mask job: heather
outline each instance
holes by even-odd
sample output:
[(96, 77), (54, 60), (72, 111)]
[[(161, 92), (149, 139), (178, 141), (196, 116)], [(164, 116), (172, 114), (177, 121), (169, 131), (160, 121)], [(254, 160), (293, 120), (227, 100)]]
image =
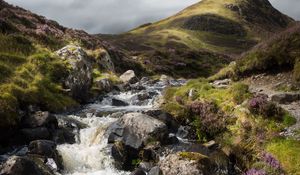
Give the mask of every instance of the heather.
[(243, 170), (245, 174), (253, 175), (268, 174), (280, 175), (286, 171), (290, 171), (281, 160), (274, 151), (270, 151), (267, 145), (278, 139), (279, 133), (285, 128), (294, 124), (295, 120), (290, 114), (276, 104), (270, 101), (266, 96), (253, 94), (249, 91), (249, 87), (245, 84), (240, 82), (231, 84), (228, 88), (215, 88), (206, 79), (195, 79), (188, 82), (185, 86), (174, 88), (169, 88), (165, 93), (165, 102), (162, 106), (164, 110), (173, 114), (177, 121), (181, 122), (182, 124), (190, 126), (196, 135), (197, 140), (201, 142), (206, 142), (213, 139), (228, 149), (232, 150), (238, 161), (238, 166)]

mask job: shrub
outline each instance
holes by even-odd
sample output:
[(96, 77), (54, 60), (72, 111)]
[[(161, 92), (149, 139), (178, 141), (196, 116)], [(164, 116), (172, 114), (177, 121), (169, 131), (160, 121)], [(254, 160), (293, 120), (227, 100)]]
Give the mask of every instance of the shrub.
[(293, 76), (294, 80), (298, 82), (300, 82), (300, 60), (299, 58), (294, 67)]
[(249, 110), (253, 113), (258, 115), (262, 115), (263, 117), (279, 119), (283, 119), (282, 118), (284, 114), (284, 111), (274, 103), (268, 101), (267, 96), (263, 95), (257, 95), (256, 97), (252, 98), (249, 102)]
[(237, 83), (233, 85), (231, 89), (231, 93), (233, 94), (233, 99), (235, 103), (240, 104), (245, 100), (251, 96), (250, 92), (249, 91), (249, 86), (245, 84), (241, 83)]
[(14, 34), (6, 35), (0, 34), (0, 52), (4, 53), (8, 53), (21, 55), (25, 55), (27, 56), (31, 54), (35, 50), (32, 43), (26, 38), (22, 36), (18, 35), (12, 35)]
[(195, 101), (188, 105), (189, 112), (190, 111), (194, 116), (195, 114), (195, 119), (194, 124), (196, 128), (198, 136), (200, 140), (206, 140), (212, 138), (226, 129), (226, 117), (225, 117), (223, 112), (220, 111), (216, 105), (217, 104), (206, 102)]

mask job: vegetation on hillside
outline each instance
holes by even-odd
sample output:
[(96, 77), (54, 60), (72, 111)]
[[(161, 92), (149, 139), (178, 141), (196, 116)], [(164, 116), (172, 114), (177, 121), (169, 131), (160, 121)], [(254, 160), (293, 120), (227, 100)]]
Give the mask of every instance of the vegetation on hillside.
[[(292, 173), (299, 173), (296, 164), (295, 159), (299, 158), (298, 149), (299, 141), (291, 140), (287, 140), (279, 136), (279, 133), (285, 128), (294, 124), (296, 120), (276, 104), (268, 101), (264, 96), (255, 96), (249, 92), (248, 86), (242, 83), (234, 83), (227, 89), (221, 89), (215, 88), (205, 79), (190, 80), (184, 87), (170, 88), (165, 92), (165, 102), (162, 106), (164, 110), (173, 114), (176, 119), (183, 124), (190, 126), (196, 135), (189, 137), (193, 137), (201, 142), (209, 141), (213, 139), (220, 143), (222, 147), (231, 150), (238, 160), (238, 166), (244, 171), (249, 170), (249, 175), (251, 171), (263, 171), (267, 174), (281, 175), (283, 172)], [(287, 154), (292, 157), (286, 158), (280, 151), (282, 147), (286, 147)], [(274, 162), (278, 161), (278, 166)]]
[(300, 46), (300, 24), (297, 23), (281, 33), (275, 35), (268, 40), (261, 43), (248, 52), (244, 53), (236, 62), (225, 68), (221, 70), (218, 74), (214, 75), (211, 79), (228, 78), (234, 78), (246, 76), (258, 73), (263, 73), (265, 72), (274, 73), (287, 70), (293, 70), (294, 74), (294, 79), (298, 82), (300, 78), (299, 69), (299, 62), (300, 54), (299, 50)]
[(0, 128), (6, 128), (14, 126), (18, 123), (19, 109), (25, 110), (30, 105), (35, 105), (40, 107), (45, 110), (53, 112), (61, 111), (68, 108), (68, 107), (76, 105), (76, 102), (66, 94), (64, 94), (61, 85), (61, 80), (68, 74), (68, 64), (61, 59), (55, 56), (48, 50), (32, 43), (31, 41), (21, 36), (0, 34), (1, 41), (0, 42), (0, 65), (1, 69), (0, 80), (0, 105)]

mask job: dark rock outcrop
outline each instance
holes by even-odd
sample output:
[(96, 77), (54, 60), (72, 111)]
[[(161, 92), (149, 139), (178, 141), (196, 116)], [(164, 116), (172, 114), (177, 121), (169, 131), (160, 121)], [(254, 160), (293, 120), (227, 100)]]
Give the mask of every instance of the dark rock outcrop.
[(47, 140), (37, 140), (31, 142), (28, 147), (29, 151), (29, 154), (31, 154), (43, 156), (46, 158), (52, 158), (55, 162), (57, 166), (59, 169), (63, 169), (62, 159), (56, 149), (56, 145), (54, 142)]

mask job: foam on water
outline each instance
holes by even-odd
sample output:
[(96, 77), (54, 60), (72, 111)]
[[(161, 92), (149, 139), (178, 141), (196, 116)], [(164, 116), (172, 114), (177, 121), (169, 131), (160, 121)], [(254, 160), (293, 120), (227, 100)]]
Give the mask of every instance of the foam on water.
[(88, 127), (80, 130), (79, 137), (76, 144), (67, 144), (59, 145), (57, 148), (63, 159), (65, 170), (66, 171), (61, 174), (72, 175), (124, 175), (129, 173), (119, 171), (114, 168), (112, 159), (109, 152), (109, 146), (107, 143), (107, 138), (108, 136), (104, 133), (109, 125), (117, 119), (105, 117), (100, 118), (93, 116), (85, 118), (81, 118), (76, 116), (69, 116), (89, 126)]

